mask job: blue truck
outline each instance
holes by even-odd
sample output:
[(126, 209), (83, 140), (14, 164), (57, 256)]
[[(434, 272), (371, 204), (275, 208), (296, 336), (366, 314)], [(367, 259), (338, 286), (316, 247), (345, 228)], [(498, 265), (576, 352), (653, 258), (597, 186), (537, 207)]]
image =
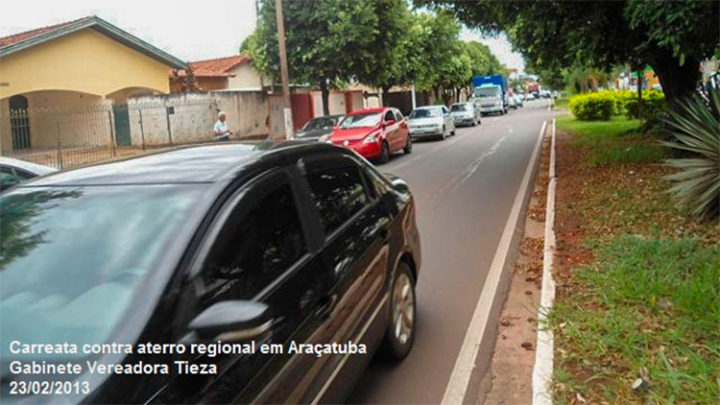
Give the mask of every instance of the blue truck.
[(507, 82), (504, 76), (499, 74), (494, 74), (483, 76), (473, 76), (472, 82), (475, 106), (480, 108), (481, 114), (485, 115), (492, 113), (506, 114), (509, 106), (509, 95)]

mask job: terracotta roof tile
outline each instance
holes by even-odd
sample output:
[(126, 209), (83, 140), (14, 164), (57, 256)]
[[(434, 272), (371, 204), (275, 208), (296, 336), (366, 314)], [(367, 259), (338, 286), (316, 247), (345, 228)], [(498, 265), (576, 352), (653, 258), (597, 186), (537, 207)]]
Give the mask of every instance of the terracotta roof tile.
[[(249, 56), (244, 54), (240, 55), (192, 62), (187, 63), (196, 77), (227, 77), (233, 75), (232, 70), (235, 67), (250, 60)], [(180, 76), (184, 76), (184, 72), (179, 72)]]
[(31, 30), (15, 34), (0, 38), (0, 49), (32, 38), (41, 35), (64, 27), (86, 18), (85, 17), (80, 19), (44, 27)]

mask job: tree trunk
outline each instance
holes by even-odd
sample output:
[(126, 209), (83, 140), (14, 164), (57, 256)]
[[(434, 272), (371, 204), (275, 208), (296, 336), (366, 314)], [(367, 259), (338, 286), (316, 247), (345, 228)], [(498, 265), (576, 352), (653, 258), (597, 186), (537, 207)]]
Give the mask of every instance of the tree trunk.
[(643, 115), (643, 102), (642, 95), (643, 73), (643, 69), (642, 67), (637, 70), (637, 89), (638, 103), (637, 118), (642, 119)]
[(678, 109), (678, 102), (684, 98), (694, 93), (700, 74), (699, 68), (700, 64), (697, 59), (690, 57), (685, 58), (684, 65), (680, 66), (678, 58), (672, 56), (671, 51), (666, 51), (649, 62), (653, 68), (659, 80), (666, 98), (670, 105), (674, 110)]
[(382, 87), (382, 92), (383, 106), (387, 107), (391, 106), (389, 104), (390, 94), (389, 89), (390, 91), (390, 87)]
[(320, 81), (321, 94), (323, 109), (323, 115), (327, 116), (327, 115), (331, 114), (329, 112), (329, 89), (327, 84), (327, 80), (324, 79)]

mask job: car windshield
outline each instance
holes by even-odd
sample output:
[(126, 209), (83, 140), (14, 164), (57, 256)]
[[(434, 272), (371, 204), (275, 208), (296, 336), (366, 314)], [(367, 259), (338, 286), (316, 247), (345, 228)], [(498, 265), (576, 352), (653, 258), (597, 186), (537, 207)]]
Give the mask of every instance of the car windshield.
[(380, 113), (366, 113), (368, 114), (347, 115), (341, 124), (339, 128), (345, 129), (367, 127), (375, 127), (380, 123), (381, 117)]
[(438, 117), (442, 116), (442, 110), (439, 108), (424, 108), (422, 109), (417, 109), (413, 110), (409, 117), (410, 119), (421, 118), (427, 118)]
[(329, 129), (336, 125), (339, 117), (321, 117), (310, 120), (303, 129), (303, 130), (307, 131), (321, 129)]
[[(167, 250), (177, 242), (177, 236), (191, 222), (187, 220), (206, 188), (198, 185), (184, 186), (148, 185), (144, 186), (78, 187), (51, 187), (19, 189), (0, 198), (2, 217), (0, 228), (0, 332), (2, 342), (55, 343), (96, 344), (108, 341), (112, 332), (131, 305), (138, 299), (136, 295), (150, 275), (160, 266)], [(1, 351), (4, 360), (11, 356), (7, 343)]]
[(451, 106), (451, 111), (454, 112), (461, 112), (468, 111), (469, 109), (467, 104), (455, 104)]
[(500, 93), (500, 88), (496, 86), (490, 86), (488, 87), (480, 87), (475, 89), (475, 96), (478, 97), (483, 98), (494, 97), (498, 97)]

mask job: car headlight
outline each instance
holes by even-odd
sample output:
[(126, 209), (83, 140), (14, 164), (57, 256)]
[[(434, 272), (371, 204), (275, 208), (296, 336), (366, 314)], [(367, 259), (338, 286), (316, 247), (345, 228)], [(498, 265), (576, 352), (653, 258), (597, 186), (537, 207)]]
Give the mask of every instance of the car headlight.
[(501, 102), (500, 101), (496, 101), (495, 104), (497, 106), (501, 105)]
[(363, 140), (363, 144), (374, 143), (378, 142), (377, 141), (377, 138), (375, 134), (374, 134), (367, 137)]
[(320, 142), (324, 142), (331, 143), (330, 139), (330, 135), (332, 134), (327, 134), (322, 136), (317, 140)]

